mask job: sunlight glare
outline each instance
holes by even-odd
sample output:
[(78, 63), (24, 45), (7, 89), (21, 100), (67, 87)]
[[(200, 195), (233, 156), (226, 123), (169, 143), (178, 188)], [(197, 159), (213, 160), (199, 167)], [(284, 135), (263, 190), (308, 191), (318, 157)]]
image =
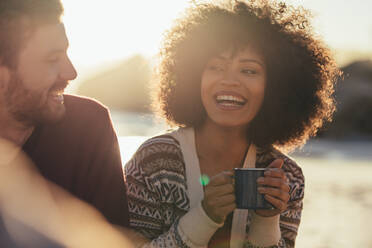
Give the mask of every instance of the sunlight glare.
[(70, 41), (70, 55), (73, 62), (77, 65), (91, 66), (98, 65), (102, 63), (116, 61), (135, 53), (139, 53), (151, 56), (155, 54), (159, 46), (163, 31), (170, 26), (172, 20), (178, 16), (179, 12), (185, 8), (187, 1), (183, 0), (171, 1), (173, 0), (153, 1), (119, 1), (115, 0), (97, 1), (90, 1), (62, 0), (65, 10), (65, 16), (63, 18)]

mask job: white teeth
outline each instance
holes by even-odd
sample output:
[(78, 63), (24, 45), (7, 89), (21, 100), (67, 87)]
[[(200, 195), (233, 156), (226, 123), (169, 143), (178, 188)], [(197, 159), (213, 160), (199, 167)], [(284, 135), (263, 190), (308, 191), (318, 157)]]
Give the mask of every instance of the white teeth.
[(53, 92), (51, 93), (50, 94), (50, 95), (55, 96), (60, 96), (64, 93), (62, 92)]
[(243, 98), (238, 97), (230, 95), (219, 95), (216, 97), (217, 101), (228, 101), (237, 102), (243, 104), (246, 102)]
[(64, 97), (63, 92), (52, 92), (51, 91), (50, 96), (52, 99), (53, 100), (62, 104), (63, 104), (64, 100)]
[(229, 103), (225, 102), (226, 103), (220, 103), (221, 105), (228, 106), (235, 106), (237, 105), (233, 103)]

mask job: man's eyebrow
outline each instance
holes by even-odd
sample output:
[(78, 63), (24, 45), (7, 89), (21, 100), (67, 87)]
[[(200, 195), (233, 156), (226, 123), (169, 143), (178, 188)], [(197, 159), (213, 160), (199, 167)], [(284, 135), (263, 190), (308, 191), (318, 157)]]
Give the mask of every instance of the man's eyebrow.
[(216, 59), (225, 60), (229, 60), (230, 58), (225, 57), (221, 55), (219, 55), (214, 58)]
[(47, 56), (53, 55), (56, 54), (64, 53), (66, 52), (68, 47), (64, 48), (59, 48), (51, 49), (48, 51), (47, 52)]
[(61, 53), (65, 51), (64, 49), (51, 49), (53, 50), (49, 50), (48, 53), (48, 54)]

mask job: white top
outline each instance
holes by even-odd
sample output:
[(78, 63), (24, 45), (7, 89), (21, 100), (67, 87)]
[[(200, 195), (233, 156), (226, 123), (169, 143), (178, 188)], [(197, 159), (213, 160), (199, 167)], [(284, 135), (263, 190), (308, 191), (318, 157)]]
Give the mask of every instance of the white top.
[[(201, 206), (201, 202), (204, 197), (204, 192), (203, 187), (200, 181), (201, 175), (199, 160), (197, 156), (195, 140), (195, 133), (193, 128), (180, 128), (170, 134), (179, 141), (185, 163), (186, 177), (188, 191), (187, 191), (190, 202), (190, 211), (181, 218), (179, 223), (180, 233), (188, 237), (188, 238), (195, 246), (193, 247), (207, 247), (209, 240), (217, 229), (224, 224), (219, 224), (210, 219)], [(233, 216), (232, 225), (230, 245), (231, 248), (241, 248), (246, 238), (246, 229), (248, 214), (248, 210), (240, 209), (236, 209)], [(280, 237), (279, 222), (279, 218), (264, 218), (254, 215), (257, 218), (253, 218), (252, 222), (256, 221), (260, 222), (258, 226), (271, 226), (275, 220), (278, 224), (274, 231), (273, 240), (279, 241)], [(255, 168), (256, 156), (256, 149), (254, 145), (251, 145), (248, 150), (243, 166), (245, 168)], [(270, 232), (270, 228), (263, 228)], [(197, 219), (198, 225), (194, 224)], [(255, 236), (253, 240), (258, 240)], [(268, 236), (269, 233), (263, 234)], [(271, 239), (269, 242), (272, 243)]]

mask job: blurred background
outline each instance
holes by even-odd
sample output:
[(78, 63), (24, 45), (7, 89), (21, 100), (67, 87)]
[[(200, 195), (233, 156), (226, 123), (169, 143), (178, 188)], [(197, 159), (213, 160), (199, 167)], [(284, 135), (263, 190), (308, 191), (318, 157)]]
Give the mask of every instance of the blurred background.
[[(305, 146), (291, 154), (303, 169), (306, 180), (305, 200), (302, 220), (297, 241), (297, 247), (323, 248), (328, 247), (372, 247), (369, 225), (372, 221), (372, 25), (371, 11), (372, 1), (362, 0), (301, 0), (291, 1), (286, 2), (295, 5), (301, 5), (313, 12), (313, 27), (318, 35), (322, 37), (332, 50), (340, 68), (344, 71), (344, 79), (337, 84), (336, 95), (338, 104), (334, 122), (323, 129), (318, 137), (309, 141)], [(167, 128), (164, 123), (152, 117), (149, 106), (149, 81), (162, 35), (164, 31), (188, 4), (187, 0), (133, 1), (108, 0), (104, 1), (93, 0), (89, 1), (62, 0), (65, 8), (64, 20), (70, 43), (69, 55), (79, 74), (78, 78), (69, 86), (67, 92), (96, 98), (111, 109), (113, 121), (119, 137), (123, 163), (127, 162), (140, 143), (149, 137), (163, 131)]]

